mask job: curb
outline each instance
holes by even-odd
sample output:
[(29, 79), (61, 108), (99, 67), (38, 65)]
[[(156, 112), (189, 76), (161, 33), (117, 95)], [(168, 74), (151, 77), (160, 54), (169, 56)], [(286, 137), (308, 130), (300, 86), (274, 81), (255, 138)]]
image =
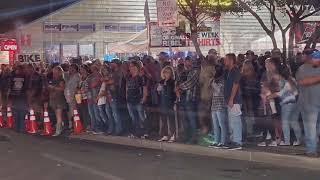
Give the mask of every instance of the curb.
[(148, 140), (137, 139), (133, 139), (125, 137), (114, 136), (94, 135), (73, 135), (69, 136), (70, 139), (91, 141), (103, 143), (122, 145), (140, 148), (152, 149), (157, 150), (173, 152), (190, 154), (203, 156), (216, 157), (220, 158), (237, 160), (261, 163), (279, 166), (286, 167), (307, 169), (314, 170), (320, 170), (320, 159), (314, 158), (310, 158), (301, 156), (293, 155), (286, 155), (263, 152), (259, 152), (246, 150), (241, 151), (235, 150), (236, 151), (218, 149), (210, 148), (199, 146), (174, 143), (167, 143), (159, 142)]

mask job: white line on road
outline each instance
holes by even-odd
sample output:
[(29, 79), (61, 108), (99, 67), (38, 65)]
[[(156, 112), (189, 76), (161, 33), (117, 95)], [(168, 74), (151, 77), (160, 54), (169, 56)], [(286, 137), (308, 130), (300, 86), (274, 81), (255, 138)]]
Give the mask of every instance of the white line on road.
[(104, 172), (94, 169), (90, 167), (85, 166), (78, 163), (62, 159), (54, 155), (45, 153), (42, 153), (41, 156), (48, 159), (64, 164), (69, 166), (83, 170), (88, 172), (94, 175), (95, 175), (105, 178), (103, 179), (112, 180), (124, 180), (124, 179), (113, 175), (106, 172)]

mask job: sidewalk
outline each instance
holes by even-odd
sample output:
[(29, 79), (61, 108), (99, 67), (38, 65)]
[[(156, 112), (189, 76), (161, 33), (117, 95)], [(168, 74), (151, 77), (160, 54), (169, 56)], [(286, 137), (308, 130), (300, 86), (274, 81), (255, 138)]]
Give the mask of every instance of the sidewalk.
[[(174, 143), (166, 143), (148, 140), (137, 139), (133, 139), (125, 137), (113, 136), (97, 135), (84, 134), (75, 136), (71, 135), (69, 138), (77, 140), (92, 141), (102, 143), (116, 144), (121, 145), (158, 150), (165, 151), (191, 154), (195, 155), (208, 156), (222, 158), (239, 160), (246, 161), (250, 161), (286, 167), (301, 168), (315, 170), (320, 170), (320, 159), (316, 158), (310, 158), (302, 156), (296, 155), (304, 152), (304, 147), (300, 147), (292, 149), (292, 147), (275, 147), (278, 149), (272, 148), (271, 150), (267, 147), (261, 148), (253, 147), (252, 145), (247, 147), (240, 151), (235, 149), (235, 151), (210, 148), (197, 145), (190, 145)], [(280, 153), (278, 152), (280, 149)], [(288, 155), (288, 151), (290, 155)]]

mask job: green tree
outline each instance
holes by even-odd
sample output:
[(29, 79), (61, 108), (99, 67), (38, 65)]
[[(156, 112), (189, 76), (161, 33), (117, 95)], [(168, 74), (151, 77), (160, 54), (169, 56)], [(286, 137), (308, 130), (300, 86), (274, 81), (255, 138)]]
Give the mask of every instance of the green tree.
[(237, 5), (233, 0), (177, 0), (179, 14), (183, 16), (187, 19), (190, 24), (190, 32), (191, 30), (190, 38), (192, 42), (194, 45), (196, 52), (199, 56), (203, 56), (200, 46), (197, 40), (198, 36), (198, 29), (199, 25), (209, 18), (218, 17), (216, 16), (221, 16), (221, 13), (226, 12), (241, 12), (241, 11)]
[[(255, 17), (268, 36), (271, 38), (273, 44), (273, 48), (277, 48), (277, 40), (275, 37), (275, 30), (278, 29), (281, 31), (282, 39), (283, 58), (287, 60), (288, 56), (291, 60), (293, 55), (294, 39), (294, 30), (298, 23), (320, 11), (320, 7), (314, 9), (311, 3), (318, 3), (314, 0), (249, 0), (235, 0), (244, 10), (248, 12)], [(270, 20), (271, 28), (265, 23), (257, 12), (263, 8), (267, 9), (270, 14)], [(279, 14), (283, 16), (281, 17), (288, 18), (289, 22), (288, 24), (282, 24), (279, 19)], [(289, 41), (288, 43), (286, 35), (289, 30)]]

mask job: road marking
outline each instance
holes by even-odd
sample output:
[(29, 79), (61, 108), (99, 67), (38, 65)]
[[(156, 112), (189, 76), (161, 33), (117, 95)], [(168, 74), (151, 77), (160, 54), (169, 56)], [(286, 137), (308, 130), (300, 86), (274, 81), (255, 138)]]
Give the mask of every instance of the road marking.
[(85, 166), (75, 162), (70, 161), (63, 159), (60, 158), (54, 155), (45, 153), (42, 153), (41, 156), (48, 159), (61, 163), (67, 165), (71, 167), (77, 168), (88, 172), (94, 175), (102, 177), (105, 179), (110, 180), (124, 180), (124, 179), (113, 175), (109, 173), (100, 171), (92, 168), (90, 167)]

